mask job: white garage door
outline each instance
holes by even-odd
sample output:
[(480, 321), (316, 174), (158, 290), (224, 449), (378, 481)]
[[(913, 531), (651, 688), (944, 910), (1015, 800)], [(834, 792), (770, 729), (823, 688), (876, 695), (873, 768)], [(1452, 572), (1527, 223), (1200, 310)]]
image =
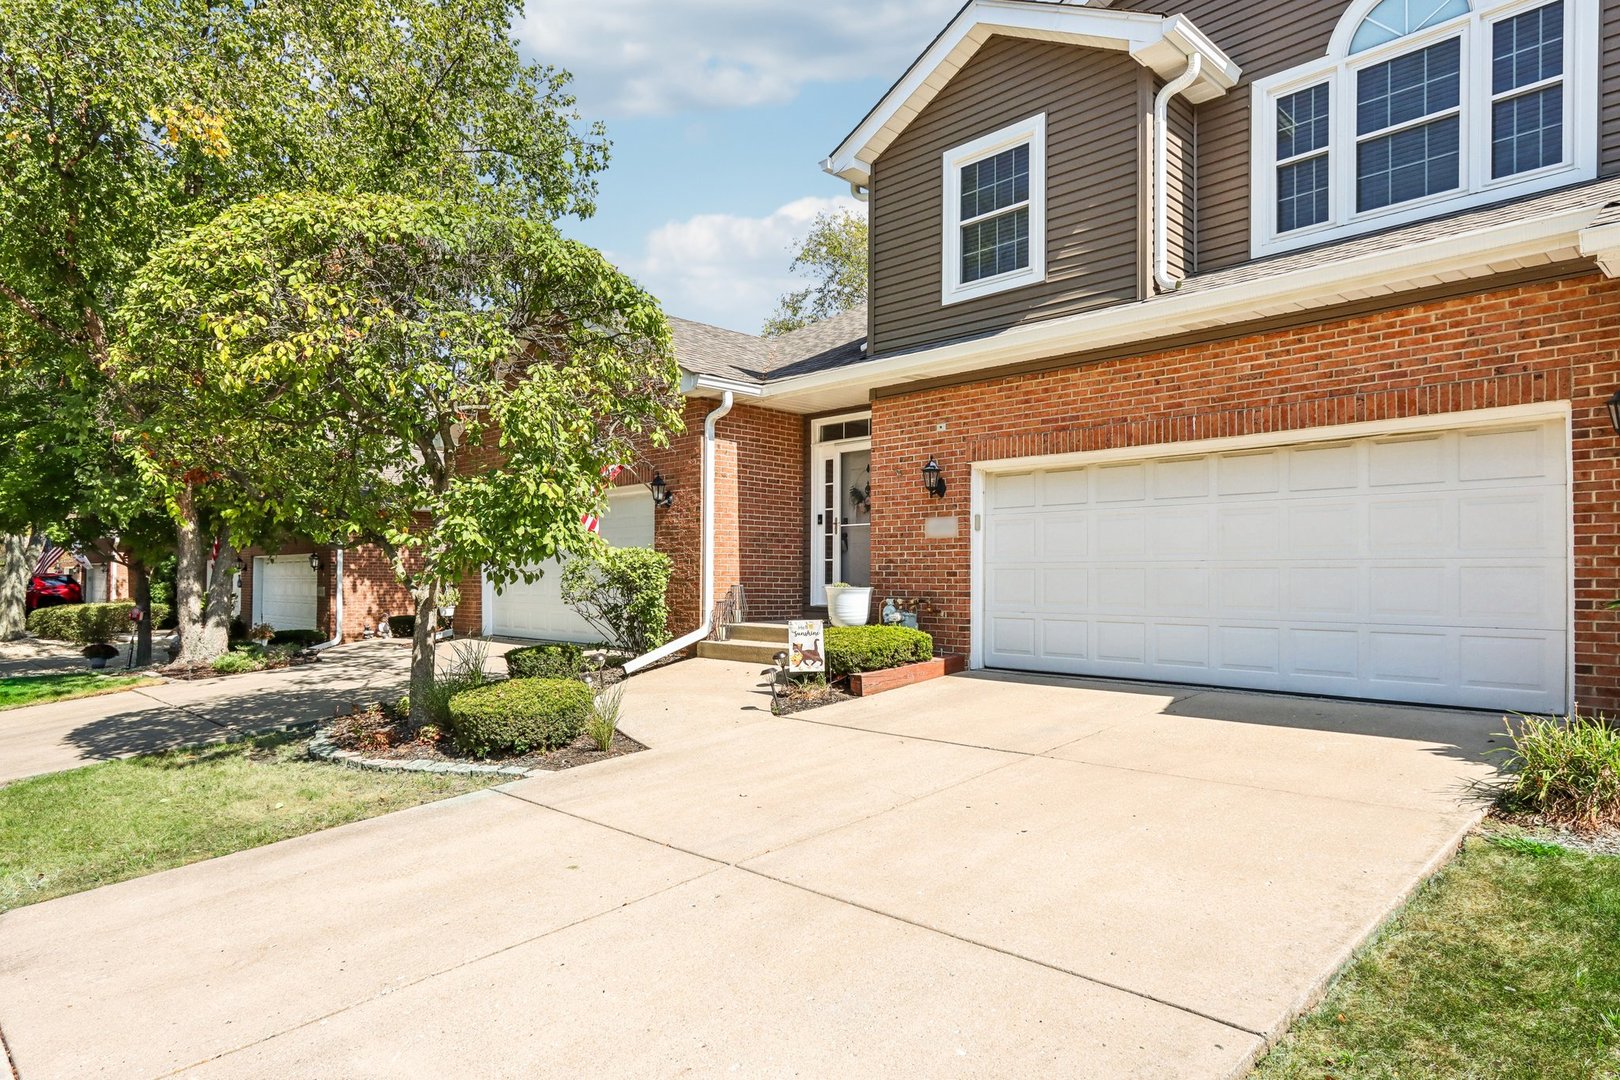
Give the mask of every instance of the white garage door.
[(307, 555), (289, 555), (279, 559), (255, 557), (253, 575), (253, 620), (255, 624), (267, 623), (278, 630), (317, 629), (317, 586), (316, 571), (310, 567)]
[(980, 618), (982, 658), (991, 667), (1145, 679), (1501, 709), (1552, 711), (1566, 708), (1568, 671), (1567, 445), (1564, 424), (1560, 422), (1428, 433), (986, 476)]
[[(543, 575), (532, 583), (515, 582), (488, 599), (488, 632), (501, 636), (595, 643), (602, 636), (564, 603), (561, 594), (561, 563), (551, 563), (543, 567)], [(651, 547), (654, 541), (654, 509), (650, 491), (638, 485), (612, 492), (599, 532), (606, 542), (617, 547)]]

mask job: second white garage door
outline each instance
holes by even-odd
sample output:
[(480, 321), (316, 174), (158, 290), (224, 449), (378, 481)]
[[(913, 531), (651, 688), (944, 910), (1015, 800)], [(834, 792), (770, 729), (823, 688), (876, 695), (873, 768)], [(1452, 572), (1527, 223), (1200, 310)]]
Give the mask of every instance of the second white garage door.
[[(543, 575), (532, 583), (516, 582), (486, 598), (486, 631), (495, 635), (557, 641), (598, 642), (602, 636), (572, 610), (561, 598), (561, 564), (553, 563), (543, 567)], [(652, 547), (654, 542), (654, 509), (650, 492), (640, 485), (620, 489), (610, 494), (607, 511), (602, 520), (600, 534), (606, 542), (616, 547)]]
[(1562, 711), (1568, 703), (1567, 435), (1561, 422), (1469, 429), (989, 475), (985, 481), (979, 644), (990, 667), (1108, 676), (1527, 711)]
[(254, 558), (253, 601), (253, 620), (254, 624), (267, 623), (278, 630), (317, 629), (317, 573), (310, 566), (307, 555), (290, 555), (281, 558), (259, 557)]

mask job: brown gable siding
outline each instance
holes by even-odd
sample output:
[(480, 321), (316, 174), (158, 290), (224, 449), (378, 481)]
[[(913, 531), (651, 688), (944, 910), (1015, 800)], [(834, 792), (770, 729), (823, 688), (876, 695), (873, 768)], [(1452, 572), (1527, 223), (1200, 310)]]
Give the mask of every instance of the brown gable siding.
[[(1140, 196), (1140, 67), (1125, 54), (997, 37), (989, 41), (874, 164), (870, 209), (872, 257), (871, 352), (891, 352), (1136, 299), (1138, 295), (1138, 208)], [(947, 307), (941, 304), (942, 155), (952, 148), (1044, 111), (1047, 117), (1047, 281)]]
[[(1248, 260), (1250, 215), (1250, 110), (1252, 82), (1325, 55), (1331, 37), (1349, 0), (1167, 0), (1118, 0), (1113, 9), (1159, 14), (1185, 14), (1243, 69), (1243, 80), (1230, 93), (1198, 108), (1198, 272), (1216, 271)], [(1601, 0), (1604, 16), (1601, 98), (1601, 174), (1620, 174), (1620, 0)], [(1594, 0), (1569, 0), (1578, 4)]]

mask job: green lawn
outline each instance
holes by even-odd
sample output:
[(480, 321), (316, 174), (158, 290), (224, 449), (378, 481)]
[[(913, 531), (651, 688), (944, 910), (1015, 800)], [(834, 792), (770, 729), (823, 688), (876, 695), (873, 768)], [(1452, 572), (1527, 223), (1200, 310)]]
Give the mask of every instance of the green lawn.
[(1297, 1023), (1253, 1074), (1255, 1080), (1389, 1078), (1491, 1078), (1620, 1078), (1620, 858), (1582, 855), (1534, 842), (1505, 847), (1476, 837), (1335, 984), (1323, 1006)]
[(0, 787), (0, 912), (33, 903), (471, 791), (494, 781), (489, 777), (363, 771), (305, 758), (303, 737), (277, 735), (238, 743), (131, 758), (19, 781)]
[(132, 689), (138, 686), (155, 684), (158, 680), (138, 675), (104, 675), (87, 671), (31, 676), (0, 677), (0, 710), (47, 702), (92, 696)]

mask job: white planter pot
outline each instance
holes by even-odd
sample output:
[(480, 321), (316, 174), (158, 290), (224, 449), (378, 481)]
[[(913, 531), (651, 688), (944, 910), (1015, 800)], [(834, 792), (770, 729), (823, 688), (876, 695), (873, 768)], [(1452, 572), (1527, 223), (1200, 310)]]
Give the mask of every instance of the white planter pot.
[(873, 589), (869, 587), (842, 587), (827, 586), (825, 590), (830, 623), (835, 626), (842, 627), (866, 625), (869, 621)]

